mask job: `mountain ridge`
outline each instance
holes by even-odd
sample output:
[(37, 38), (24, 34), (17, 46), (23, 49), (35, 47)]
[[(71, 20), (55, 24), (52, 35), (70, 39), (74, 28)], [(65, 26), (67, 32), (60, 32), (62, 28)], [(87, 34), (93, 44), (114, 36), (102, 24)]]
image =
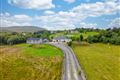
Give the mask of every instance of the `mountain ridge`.
[(0, 32), (32, 32), (43, 31), (47, 30), (47, 29), (35, 26), (12, 26), (8, 27), (0, 27)]

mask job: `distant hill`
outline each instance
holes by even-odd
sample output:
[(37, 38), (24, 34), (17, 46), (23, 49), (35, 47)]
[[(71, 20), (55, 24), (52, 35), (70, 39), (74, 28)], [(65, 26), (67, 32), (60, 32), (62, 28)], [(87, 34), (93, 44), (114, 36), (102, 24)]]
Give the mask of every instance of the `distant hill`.
[(0, 31), (3, 32), (31, 32), (42, 31), (46, 30), (46, 29), (34, 26), (12, 26), (10, 27), (0, 27)]

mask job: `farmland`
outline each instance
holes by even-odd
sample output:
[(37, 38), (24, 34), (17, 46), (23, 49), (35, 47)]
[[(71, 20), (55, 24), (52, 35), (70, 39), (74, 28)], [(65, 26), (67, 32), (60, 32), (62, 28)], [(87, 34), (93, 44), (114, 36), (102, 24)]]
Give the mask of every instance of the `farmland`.
[(20, 44), (19, 45), (7, 46), (0, 46), (0, 76), (0, 80), (32, 80), (60, 80), (61, 78), (62, 66), (63, 54), (61, 50), (53, 46), (47, 44), (37, 45)]
[(111, 45), (107, 44), (103, 44), (99, 43), (97, 44), (91, 44), (83, 45), (75, 44), (74, 43), (73, 48), (78, 59), (84, 70), (88, 80), (119, 80), (120, 78), (119, 73), (120, 75), (120, 69), (119, 71), (120, 63), (120, 59), (119, 61), (120, 55), (120, 46)]
[(100, 33), (96, 32), (90, 31), (92, 32), (80, 33), (70, 33), (65, 36), (72, 37), (80, 38), (78, 37), (81, 35), (83, 35), (84, 39), (86, 38), (90, 35), (95, 35)]
[(90, 35), (94, 35), (99, 34), (99, 32), (91, 31), (92, 32), (80, 33), (81, 32), (76, 33), (72, 33), (60, 32), (56, 33), (51, 35), (50, 37), (62, 36), (63, 35), (68, 37), (72, 37), (79, 38), (80, 35), (83, 35), (84, 39), (88, 37)]

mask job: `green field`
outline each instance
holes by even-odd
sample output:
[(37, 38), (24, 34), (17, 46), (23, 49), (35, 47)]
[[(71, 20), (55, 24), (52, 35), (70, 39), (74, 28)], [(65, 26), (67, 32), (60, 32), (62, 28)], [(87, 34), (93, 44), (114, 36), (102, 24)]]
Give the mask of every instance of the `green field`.
[(58, 32), (56, 33), (55, 33), (49, 36), (51, 37), (49, 38), (53, 37), (53, 38), (58, 36), (62, 36), (66, 33), (64, 32)]
[(90, 32), (82, 33), (69, 33), (65, 34), (65, 32), (60, 32), (50, 35), (50, 37), (54, 37), (52, 38), (59, 36), (64, 36), (62, 35), (69, 37), (74, 37), (79, 38), (81, 34), (82, 36), (83, 34), (83, 36), (85, 40), (88, 36), (92, 35), (96, 35), (100, 33), (93, 31)]
[(74, 43), (73, 48), (79, 61), (82, 66), (82, 67), (84, 70), (87, 77), (87, 80), (120, 80), (120, 46), (110, 45), (106, 44), (102, 44), (98, 43), (100, 44), (93, 44), (83, 45), (85, 46), (81, 45), (75, 44)]
[(75, 37), (79, 38), (81, 34), (82, 36), (83, 34), (84, 39), (91, 35), (95, 35), (100, 33), (97, 32), (88, 32), (84, 33), (70, 33), (65, 36), (71, 37)]
[(7, 46), (0, 46), (0, 80), (60, 80), (61, 78), (62, 66), (63, 54), (61, 50), (53, 46), (45, 44), (39, 45), (33, 45), (23, 44), (19, 44), (21, 45)]

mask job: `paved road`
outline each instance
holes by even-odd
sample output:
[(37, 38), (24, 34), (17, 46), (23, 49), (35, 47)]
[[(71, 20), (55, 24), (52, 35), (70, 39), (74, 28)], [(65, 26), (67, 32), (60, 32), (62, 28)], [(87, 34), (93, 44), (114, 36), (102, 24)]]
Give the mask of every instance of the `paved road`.
[(86, 80), (85, 75), (79, 63), (78, 62), (78, 61), (75, 55), (74, 54), (73, 50), (69, 47), (68, 46), (61, 43), (49, 43), (55, 46), (60, 48), (64, 53), (65, 58), (64, 59), (63, 64), (62, 79), (63, 80)]

